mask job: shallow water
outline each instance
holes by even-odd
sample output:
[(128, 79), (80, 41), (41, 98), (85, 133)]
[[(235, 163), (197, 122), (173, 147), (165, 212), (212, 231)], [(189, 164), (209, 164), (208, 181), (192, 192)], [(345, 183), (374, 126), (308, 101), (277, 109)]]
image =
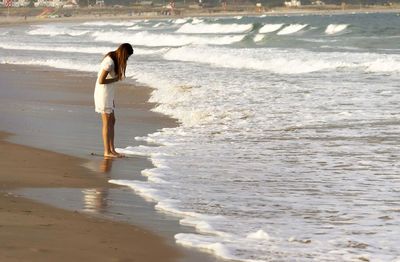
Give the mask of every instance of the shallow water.
[(175, 236), (177, 242), (184, 245), (206, 249), (221, 257), (246, 261), (350, 261), (364, 259), (375, 261), (397, 261), (400, 256), (398, 235), (400, 211), (398, 149), (399, 142), (400, 54), (400, 18), (395, 14), (371, 14), (214, 18), (191, 18), (175, 20), (122, 21), (52, 24), (4, 28), (0, 32), (0, 62), (42, 65), (65, 69), (95, 72), (103, 55), (123, 42), (131, 42), (135, 47), (135, 54), (128, 67), (128, 81), (138, 82), (155, 88), (150, 101), (159, 103), (155, 110), (178, 118), (182, 126), (135, 139), (160, 144), (160, 148), (141, 146), (120, 149), (123, 153), (149, 155), (156, 168), (142, 171), (148, 181), (116, 180), (111, 182), (129, 186), (142, 196), (157, 202), (156, 208), (182, 217), (181, 224), (196, 226), (198, 234), (180, 233)]

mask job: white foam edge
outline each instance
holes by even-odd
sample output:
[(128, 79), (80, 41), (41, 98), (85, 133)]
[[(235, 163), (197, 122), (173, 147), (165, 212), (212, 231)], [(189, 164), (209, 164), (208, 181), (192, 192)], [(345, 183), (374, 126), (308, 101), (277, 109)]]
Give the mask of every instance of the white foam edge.
[[(141, 171), (141, 174), (146, 177), (147, 177), (149, 182), (169, 184), (171, 182), (168, 182), (163, 179), (165, 176), (162, 170), (165, 170), (165, 168), (154, 168), (152, 169), (145, 169)], [(169, 169), (168, 167), (167, 169)]]
[[(137, 141), (141, 141), (153, 144), (161, 145), (166, 146), (174, 146), (175, 144), (168, 141), (167, 140), (158, 138), (156, 140), (157, 135), (162, 134), (159, 132), (155, 132), (157, 133), (150, 134), (149, 136), (143, 137), (135, 137), (134, 139)], [(165, 130), (167, 129), (162, 129)]]
[(221, 216), (214, 216), (198, 215), (200, 216), (195, 218), (191, 217), (187, 217), (180, 220), (180, 224), (183, 225), (187, 226), (191, 226), (195, 228), (197, 232), (209, 235), (222, 236), (228, 237), (232, 235), (219, 231), (215, 230), (210, 224), (208, 221), (213, 221), (225, 219)]
[(184, 233), (180, 233), (175, 235), (175, 239), (177, 244), (179, 244), (183, 246), (196, 248), (213, 254), (221, 258), (234, 260), (238, 259), (232, 255), (229, 251), (223, 244), (216, 242), (208, 242), (202, 241), (202, 237), (204, 240), (204, 236), (193, 234)]
[(128, 186), (129, 188), (133, 189), (135, 193), (142, 197), (146, 200), (152, 202), (157, 202), (160, 197), (157, 193), (158, 192), (156, 189), (152, 188), (149, 187), (149, 183), (141, 181), (125, 180), (120, 180), (112, 179), (108, 181), (110, 183), (124, 186)]
[(147, 200), (153, 202), (158, 202), (155, 207), (158, 210), (180, 217), (191, 217), (195, 218), (197, 217), (201, 217), (201, 215), (197, 213), (193, 212), (188, 212), (179, 210), (175, 208), (176, 204), (180, 202), (179, 200), (174, 200), (170, 199), (160, 200), (163, 198), (157, 194), (158, 190), (150, 187), (150, 183), (146, 181), (121, 180), (120, 180), (111, 179), (107, 182), (114, 184), (125, 186), (127, 186), (132, 189), (133, 189), (135, 193)]
[(200, 214), (194, 212), (190, 212), (178, 210), (175, 206), (177, 205), (175, 204), (181, 202), (178, 200), (167, 199), (165, 200), (159, 200), (155, 207), (157, 210), (162, 211), (166, 213), (180, 217), (191, 217), (195, 218), (200, 216)]
[(109, 182), (115, 184), (120, 185), (127, 186), (134, 190), (134, 192), (148, 201), (154, 202), (158, 202), (154, 208), (158, 210), (178, 217), (185, 217), (180, 220), (180, 224), (194, 227), (199, 233), (217, 236), (226, 237), (231, 237), (226, 233), (217, 231), (206, 221), (214, 221), (224, 219), (224, 216), (209, 216), (200, 214), (193, 212), (182, 211), (175, 208), (176, 204), (180, 202), (179, 200), (175, 200), (169, 199), (160, 201), (160, 197), (157, 193), (156, 189), (149, 188), (149, 185), (145, 182), (141, 181), (123, 180), (109, 180)]
[(186, 247), (196, 248), (215, 255), (216, 256), (225, 259), (237, 261), (252, 262), (262, 262), (262, 260), (240, 259), (231, 254), (231, 252), (221, 243), (215, 241), (215, 239), (207, 236), (187, 233), (180, 233), (175, 235), (176, 243)]
[[(148, 156), (148, 157), (152, 156), (152, 153), (150, 152), (145, 152), (145, 151), (147, 147), (140, 145), (136, 147), (127, 146), (129, 147), (123, 148), (116, 148), (116, 151), (121, 154), (132, 155), (144, 156)], [(141, 150), (142, 148), (142, 152)]]

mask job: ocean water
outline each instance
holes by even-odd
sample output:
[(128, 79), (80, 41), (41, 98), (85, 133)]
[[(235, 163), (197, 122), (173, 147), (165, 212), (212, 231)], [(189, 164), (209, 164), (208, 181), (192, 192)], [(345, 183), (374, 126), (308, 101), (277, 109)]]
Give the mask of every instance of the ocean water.
[(399, 156), (400, 134), (400, 17), (395, 13), (369, 14), (265, 16), (220, 18), (195, 18), (58, 23), (0, 28), (0, 63), (38, 65), (67, 70), (78, 70), (95, 74), (103, 55), (125, 41), (134, 44), (135, 54), (129, 61), (126, 80), (155, 88), (150, 100), (158, 105), (153, 110), (178, 118), (180, 127), (164, 129), (136, 140), (147, 141), (149, 146), (124, 145), (119, 152), (149, 156), (155, 168), (141, 171), (148, 181), (114, 180), (109, 182), (131, 187), (134, 192), (157, 204), (155, 208), (181, 217), (180, 223), (196, 227), (197, 234), (176, 233), (176, 243), (210, 252), (222, 258), (240, 261), (400, 261), (400, 172)]

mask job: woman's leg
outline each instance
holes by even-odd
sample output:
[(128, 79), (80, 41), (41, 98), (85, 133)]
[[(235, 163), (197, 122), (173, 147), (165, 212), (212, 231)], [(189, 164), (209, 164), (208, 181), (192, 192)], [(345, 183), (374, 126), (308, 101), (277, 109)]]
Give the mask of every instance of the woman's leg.
[(110, 148), (110, 119), (111, 121), (110, 116), (112, 114), (101, 114), (103, 123), (102, 134), (104, 146), (104, 156), (113, 156), (112, 152)]
[(123, 157), (115, 151), (114, 144), (114, 134), (115, 118), (114, 113), (110, 113), (112, 114), (102, 114), (103, 124), (103, 132), (104, 152), (104, 156), (113, 157)]
[(114, 154), (119, 156), (121, 154), (119, 154), (115, 151), (114, 142), (114, 135), (115, 121), (116, 123), (114, 112), (110, 114), (110, 119), (109, 134), (110, 132), (109, 139), (109, 145), (110, 151)]

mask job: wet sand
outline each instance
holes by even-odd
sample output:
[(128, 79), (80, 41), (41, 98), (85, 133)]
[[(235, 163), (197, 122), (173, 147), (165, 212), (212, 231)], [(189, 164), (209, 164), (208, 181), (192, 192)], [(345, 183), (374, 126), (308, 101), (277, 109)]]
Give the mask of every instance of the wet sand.
[[(92, 156), (91, 153), (101, 154), (103, 149), (101, 138), (101, 118), (93, 109), (93, 92), (95, 75), (70, 71), (64, 72), (41, 67), (10, 65), (0, 65), (0, 132), (0, 235), (0, 256), (2, 261), (203, 261), (219, 261), (213, 256), (178, 246), (174, 242), (173, 237), (174, 233), (194, 231), (179, 225), (178, 220), (158, 213), (154, 210), (154, 206), (134, 195), (129, 189), (108, 183), (108, 179), (135, 179), (144, 180), (139, 171), (152, 166), (150, 161), (144, 157), (129, 158), (106, 161), (100, 156)], [(116, 133), (116, 146), (135, 145), (142, 143), (134, 140), (134, 136), (143, 136), (164, 127), (172, 127), (177, 125), (174, 119), (149, 111), (154, 105), (147, 102), (151, 89), (118, 82), (116, 92), (117, 116)], [(83, 200), (75, 197), (83, 192), (93, 192), (97, 199), (91, 199), (92, 210), (85, 212), (78, 202)], [(122, 205), (122, 211), (112, 212), (114, 202), (125, 201)], [(131, 219), (116, 219), (125, 210), (129, 211), (126, 216)], [(29, 190), (41, 193), (41, 198), (33, 197)], [(66, 208), (63, 203), (72, 204), (76, 208)], [(111, 192), (113, 199), (106, 194), (100, 192)]]
[(131, 225), (93, 217), (77, 212), (71, 212), (35, 202), (6, 192), (9, 190), (22, 187), (110, 187), (105, 177), (90, 171), (82, 166), (83, 159), (34, 148), (5, 142), (6, 133), (0, 132), (0, 186), (1, 190), (0, 197), (0, 253), (1, 261), (175, 261), (179, 255), (178, 250), (168, 245), (165, 240), (147, 231)]

